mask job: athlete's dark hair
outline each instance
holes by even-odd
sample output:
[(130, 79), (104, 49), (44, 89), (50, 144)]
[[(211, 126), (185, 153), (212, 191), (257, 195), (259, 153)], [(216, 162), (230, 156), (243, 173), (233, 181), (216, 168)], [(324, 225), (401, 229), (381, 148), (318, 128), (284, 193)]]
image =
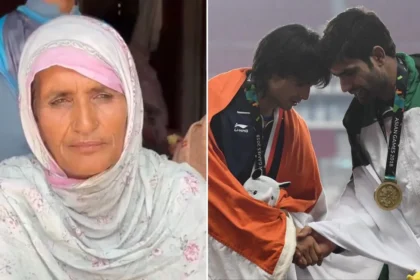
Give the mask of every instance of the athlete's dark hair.
[(389, 31), (374, 12), (368, 10), (363, 7), (354, 7), (346, 10), (338, 15), (329, 22), (326, 27), (322, 38), (320, 42), (320, 48), (324, 59), (328, 67), (335, 63), (340, 62), (346, 59), (358, 59), (362, 60), (371, 66), (370, 56), (372, 56), (373, 47), (378, 46), (383, 48), (387, 56), (396, 57), (396, 48)]
[(330, 71), (323, 61), (319, 52), (319, 45), (320, 36), (315, 32), (299, 24), (291, 24), (276, 29), (264, 37), (259, 44), (254, 56), (252, 71), (253, 80), (259, 92), (265, 92), (269, 81), (275, 75), (284, 78), (293, 77), (300, 83), (305, 84), (309, 83), (320, 87), (324, 87), (329, 84), (331, 77)]

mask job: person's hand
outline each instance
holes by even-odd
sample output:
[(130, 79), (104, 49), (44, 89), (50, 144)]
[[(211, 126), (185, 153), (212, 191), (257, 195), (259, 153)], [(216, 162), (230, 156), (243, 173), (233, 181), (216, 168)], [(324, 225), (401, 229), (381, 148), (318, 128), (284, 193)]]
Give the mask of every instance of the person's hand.
[(296, 234), (297, 240), (301, 240), (306, 237), (310, 235), (312, 232), (312, 228), (307, 226), (303, 227), (305, 228), (296, 228)]
[(314, 231), (309, 227), (305, 227), (302, 229), (297, 229), (297, 240), (298, 242), (293, 262), (301, 268), (305, 268), (309, 265), (321, 265), (324, 258), (328, 256), (332, 252), (336, 249), (336, 245), (321, 235)]
[(324, 258), (331, 254), (337, 247), (338, 246), (323, 236), (316, 232), (317, 231), (312, 230), (311, 237), (312, 235), (318, 244), (321, 250), (321, 252)]
[(295, 253), (293, 262), (302, 268), (304, 268), (308, 265), (312, 265), (319, 262), (320, 249), (314, 238), (309, 235), (312, 233), (312, 228), (305, 226), (307, 227), (301, 228), (296, 228), (297, 247)]
[(310, 235), (306, 236), (306, 237), (298, 239), (295, 253), (293, 262), (301, 268), (305, 268), (309, 265), (313, 265), (318, 264), (322, 261), (322, 254), (318, 244), (314, 238)]

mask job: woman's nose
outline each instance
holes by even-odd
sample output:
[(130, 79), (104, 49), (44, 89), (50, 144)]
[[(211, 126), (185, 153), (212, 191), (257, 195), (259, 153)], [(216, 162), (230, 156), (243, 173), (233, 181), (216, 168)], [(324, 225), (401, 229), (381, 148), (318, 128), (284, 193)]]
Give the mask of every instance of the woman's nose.
[(79, 102), (73, 106), (72, 111), (73, 109), (72, 116), (72, 126), (75, 132), (82, 134), (89, 134), (95, 130), (99, 126), (99, 122), (97, 114), (96, 109), (93, 105), (88, 102)]

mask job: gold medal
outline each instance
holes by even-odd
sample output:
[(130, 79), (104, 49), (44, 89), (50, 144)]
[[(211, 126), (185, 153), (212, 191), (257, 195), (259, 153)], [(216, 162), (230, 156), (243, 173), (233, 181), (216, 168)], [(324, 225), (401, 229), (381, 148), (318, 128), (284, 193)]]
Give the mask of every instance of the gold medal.
[(390, 181), (386, 181), (380, 185), (379, 186), (375, 191), (374, 196), (374, 198), (377, 204), (381, 209), (386, 210), (393, 210), (397, 208), (401, 203), (402, 199), (402, 192), (400, 187), (394, 182)]

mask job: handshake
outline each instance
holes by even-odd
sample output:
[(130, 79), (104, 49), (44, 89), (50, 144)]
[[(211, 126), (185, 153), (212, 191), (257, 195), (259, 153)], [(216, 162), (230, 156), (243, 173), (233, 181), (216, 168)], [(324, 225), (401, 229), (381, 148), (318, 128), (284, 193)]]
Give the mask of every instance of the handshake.
[(307, 226), (301, 229), (297, 228), (296, 231), (297, 244), (293, 262), (294, 264), (303, 269), (310, 265), (314, 265), (316, 264), (320, 266), (322, 263), (323, 259), (336, 249), (336, 245), (324, 237), (320, 235), (311, 228)]

